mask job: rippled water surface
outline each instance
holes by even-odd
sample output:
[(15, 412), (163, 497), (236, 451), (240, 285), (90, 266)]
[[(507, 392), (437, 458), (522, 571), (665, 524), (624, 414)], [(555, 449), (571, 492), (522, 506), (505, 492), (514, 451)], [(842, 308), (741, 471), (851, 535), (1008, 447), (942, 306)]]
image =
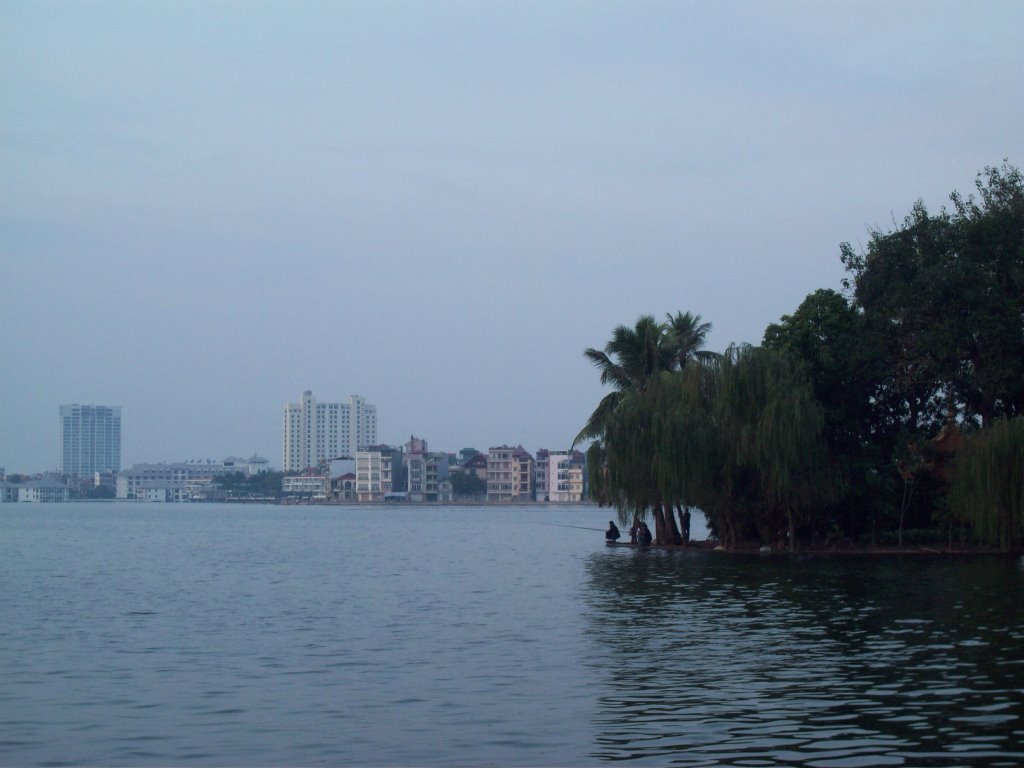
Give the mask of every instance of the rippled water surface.
[(620, 760), (679, 765), (934, 766), (1024, 765), (1024, 569), (1015, 558), (787, 558), (605, 548), (600, 531), (608, 514), (595, 508), (335, 508), (196, 505), (71, 504), (0, 506), (0, 764), (207, 765), (574, 765)]

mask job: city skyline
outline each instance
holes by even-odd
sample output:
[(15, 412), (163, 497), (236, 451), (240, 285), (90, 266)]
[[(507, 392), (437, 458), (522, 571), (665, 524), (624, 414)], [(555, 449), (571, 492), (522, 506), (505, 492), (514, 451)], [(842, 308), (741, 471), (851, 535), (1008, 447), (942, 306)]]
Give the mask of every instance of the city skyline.
[[(299, 403), (286, 403), (279, 455), (283, 460), (277, 465), (270, 461), (270, 468), (286, 472), (299, 472), (315, 466), (323, 460), (353, 455), (366, 447), (386, 445), (396, 449), (405, 444), (405, 440), (377, 441), (377, 408), (360, 395), (350, 395), (347, 403), (318, 402), (311, 390), (305, 390)], [(59, 407), (61, 425), (58, 434), (58, 465), (54, 467), (8, 467), (1, 465), (8, 474), (39, 475), (53, 473), (89, 479), (95, 471), (117, 471), (134, 465), (214, 462), (225, 458), (201, 451), (192, 456), (143, 457), (121, 464), (121, 406), (83, 405), (76, 403)], [(300, 421), (304, 406), (310, 405), (326, 420), (326, 412), (334, 413), (333, 438), (325, 424), (321, 433), (306, 437), (307, 446), (296, 455), (308, 459), (291, 465), (285, 460), (289, 443), (289, 424), (290, 416)], [(440, 452), (455, 455), (468, 447), (485, 453), (493, 447), (506, 446), (507, 440), (475, 444), (463, 442), (456, 446), (443, 446)], [(358, 414), (356, 428), (340, 427), (338, 413), (348, 410)], [(535, 446), (534, 451), (563, 452), (569, 448), (571, 437), (565, 444)], [(242, 454), (265, 458), (261, 452), (242, 450)], [(524, 441), (511, 440), (511, 444), (524, 448)], [(319, 452), (315, 447), (318, 441), (321, 445)], [(97, 442), (101, 448), (95, 456)], [(236, 458), (232, 452), (226, 458)], [(100, 438), (106, 429), (105, 439)]]
[(1018, 2), (846, 3), (590, 3), (562, 0), (541, 4), (302, 3), (58, 3), (0, 3), (0, 280), (4, 355), (0, 380), (0, 465), (13, 472), (57, 469), (52, 412), (63, 402), (118, 403), (124, 409), (123, 463), (255, 452), (280, 462), (280, 408), (301, 392), (363, 392), (380, 410), (379, 439), (399, 445), (411, 432), (453, 449), (511, 442), (566, 448), (606, 391), (581, 351), (604, 345), (617, 325), (688, 310), (713, 323), (708, 349), (759, 342), (765, 329), (818, 288), (841, 289), (840, 242), (862, 247), (873, 229), (890, 229), (920, 200), (937, 212), (955, 189), (966, 195), (985, 166), (1024, 163), (1024, 101), (1012, 98), (1024, 76), (1024, 5)]

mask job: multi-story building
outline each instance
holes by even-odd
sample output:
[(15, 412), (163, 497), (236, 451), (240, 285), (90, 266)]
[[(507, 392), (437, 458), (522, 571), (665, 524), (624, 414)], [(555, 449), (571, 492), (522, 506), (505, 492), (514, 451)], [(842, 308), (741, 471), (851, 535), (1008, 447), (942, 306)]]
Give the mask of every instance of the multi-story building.
[(538, 451), (535, 473), (536, 481), (536, 500), (543, 501), (573, 503), (581, 501), (583, 495), (584, 455), (578, 451), (550, 451), (542, 449)]
[(136, 464), (129, 469), (118, 473), (116, 484), (116, 497), (122, 499), (180, 502), (192, 500), (194, 491), (200, 486), (189, 482), (201, 478), (214, 478), (238, 470), (235, 466), (222, 463), (185, 462), (176, 463)]
[(448, 453), (432, 453), (427, 450), (427, 441), (414, 437), (405, 446), (403, 459), (407, 472), (407, 500), (414, 503), (435, 502), (442, 500), (450, 500), (450, 489), (446, 490), (449, 473)]
[(348, 403), (319, 403), (308, 389), (303, 394), (299, 402), (285, 405), (283, 423), (282, 468), (284, 472), (298, 472), (317, 465), (321, 462), (342, 456), (354, 456), (357, 451), (364, 450), (376, 442), (377, 430), (376, 407), (367, 403), (362, 396), (351, 395)]
[(543, 449), (539, 449), (536, 455), (535, 462), (535, 471), (534, 492), (536, 501), (548, 501), (548, 479), (550, 456), (550, 451)]
[(507, 446), (489, 447), (487, 465), (487, 502), (505, 503), (531, 500), (533, 481), (533, 457), (520, 446), (513, 448)]
[(69, 497), (69, 491), (60, 476), (47, 475), (39, 478), (30, 479), (20, 483), (12, 483), (0, 480), (0, 502), (27, 502), (31, 503), (48, 502), (60, 502), (67, 501)]
[(84, 479), (92, 479), (96, 472), (119, 471), (121, 464), (121, 406), (60, 405), (60, 471), (62, 475)]
[(392, 453), (379, 451), (356, 451), (356, 477), (355, 490), (357, 502), (372, 502), (381, 501), (392, 491)]
[(586, 495), (585, 480), (586, 475), (585, 470), (585, 464), (570, 464), (568, 475), (569, 495), (566, 501), (574, 503), (583, 501)]
[(282, 493), (286, 496), (305, 498), (317, 501), (326, 501), (329, 495), (330, 479), (328, 475), (301, 475), (299, 476), (285, 476), (282, 481)]

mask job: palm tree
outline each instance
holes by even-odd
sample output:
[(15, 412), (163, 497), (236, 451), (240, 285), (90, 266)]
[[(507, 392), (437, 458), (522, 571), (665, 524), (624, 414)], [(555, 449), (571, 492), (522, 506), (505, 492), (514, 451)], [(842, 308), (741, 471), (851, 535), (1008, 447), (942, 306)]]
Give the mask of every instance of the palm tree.
[(657, 322), (652, 315), (640, 316), (633, 328), (622, 325), (615, 328), (603, 351), (588, 347), (583, 353), (599, 370), (602, 384), (611, 384), (615, 389), (602, 399), (572, 445), (588, 439), (599, 440), (588, 451), (588, 464), (599, 501), (614, 503), (624, 524), (629, 523), (634, 515), (644, 516), (649, 506), (653, 511), (657, 538), (660, 542), (681, 540), (671, 510), (665, 515), (653, 476), (656, 461), (651, 426), (652, 411), (647, 396), (648, 387), (662, 374), (678, 368), (678, 352), (674, 335), (666, 324)]
[(720, 356), (716, 353), (703, 350), (707, 334), (712, 330), (712, 324), (708, 322), (701, 322), (701, 316), (689, 312), (683, 313), (678, 310), (675, 315), (668, 314), (666, 330), (673, 350), (675, 366), (680, 370), (684, 369), (691, 360), (704, 364), (717, 360)]
[(639, 318), (633, 328), (623, 325), (617, 326), (603, 351), (593, 348), (584, 349), (584, 355), (600, 370), (600, 383), (613, 385), (614, 390), (603, 398), (573, 442), (573, 447), (585, 440), (600, 438), (610, 416), (619, 405), (625, 392), (645, 392), (653, 376), (662, 371), (672, 370), (675, 360), (675, 348), (666, 326), (657, 322), (652, 315), (644, 315)]

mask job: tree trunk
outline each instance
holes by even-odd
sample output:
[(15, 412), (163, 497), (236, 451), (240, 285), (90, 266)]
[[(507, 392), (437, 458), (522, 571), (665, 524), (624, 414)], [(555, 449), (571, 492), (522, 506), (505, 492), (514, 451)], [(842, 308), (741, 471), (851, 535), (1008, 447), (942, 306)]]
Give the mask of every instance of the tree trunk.
[(690, 538), (689, 519), (689, 507), (684, 508), (681, 504), (676, 506), (676, 511), (679, 517), (680, 533), (681, 542), (684, 546), (688, 546)]
[(666, 534), (664, 518), (661, 502), (655, 502), (652, 506), (652, 514), (655, 524), (655, 544), (662, 544), (666, 543)]
[(795, 551), (795, 524), (793, 511), (790, 507), (787, 512), (789, 535), (789, 550), (791, 553)]
[(677, 528), (671, 504), (667, 503), (663, 506), (666, 523), (666, 533), (668, 542), (678, 546), (682, 543), (682, 538), (678, 528)]

